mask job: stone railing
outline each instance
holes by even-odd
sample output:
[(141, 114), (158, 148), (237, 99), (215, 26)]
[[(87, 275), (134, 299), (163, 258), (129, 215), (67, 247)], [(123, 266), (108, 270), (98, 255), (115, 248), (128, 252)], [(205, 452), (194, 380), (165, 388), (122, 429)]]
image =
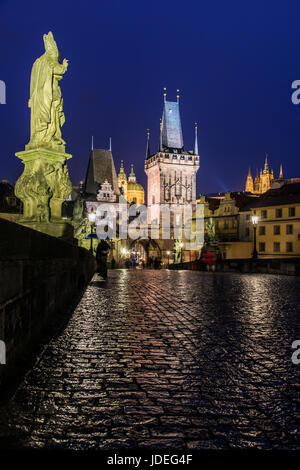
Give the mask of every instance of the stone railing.
[(0, 393), (2, 383), (8, 381), (11, 376), (18, 374), (19, 366), (23, 365), (32, 354), (44, 335), (67, 317), (78, 301), (95, 271), (95, 260), (87, 250), (42, 233), (0, 218), (0, 336), (1, 346), (5, 345), (6, 353), (6, 364), (0, 364)]

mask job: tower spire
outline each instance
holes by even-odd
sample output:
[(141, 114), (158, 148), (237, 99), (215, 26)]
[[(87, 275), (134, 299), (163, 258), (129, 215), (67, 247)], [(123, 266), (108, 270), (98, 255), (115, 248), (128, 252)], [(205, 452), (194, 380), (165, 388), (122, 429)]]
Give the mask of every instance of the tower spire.
[(245, 192), (252, 193), (254, 192), (255, 188), (255, 182), (254, 184), (253, 179), (251, 173), (251, 169), (249, 166), (248, 175), (246, 181)]
[(148, 128), (147, 131), (147, 140), (146, 155), (146, 159), (149, 158), (151, 153), (150, 152), (150, 132)]
[(282, 164), (280, 164), (280, 170), (279, 179), (283, 179), (283, 173)]
[(109, 150), (112, 151), (112, 140), (110, 136), (109, 141)]
[(131, 170), (128, 178), (128, 182), (135, 183), (136, 183), (136, 178), (133, 167), (133, 164), (131, 164)]
[(264, 173), (268, 173), (269, 171), (268, 158), (268, 154), (266, 154), (264, 169)]
[(164, 88), (164, 94), (163, 92), (164, 99), (164, 103), (166, 100), (166, 95), (167, 97), (166, 88)]
[(161, 152), (163, 151), (162, 138), (162, 131), (163, 123), (161, 118), (160, 120), (160, 134), (159, 147), (159, 151)]
[(94, 137), (92, 136), (91, 150), (94, 150)]
[(198, 145), (197, 130), (197, 121), (195, 124), (195, 138), (194, 153), (196, 155), (198, 155)]

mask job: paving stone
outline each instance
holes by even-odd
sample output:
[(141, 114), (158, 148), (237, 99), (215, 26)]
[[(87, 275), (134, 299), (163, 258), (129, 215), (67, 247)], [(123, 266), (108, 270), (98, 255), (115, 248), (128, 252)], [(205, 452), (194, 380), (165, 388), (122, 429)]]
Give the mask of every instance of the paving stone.
[(300, 337), (299, 307), (300, 303), (300, 278), (257, 274), (248, 275), (158, 270), (112, 270), (106, 285), (97, 282), (97, 275), (90, 284), (64, 330), (49, 342), (39, 360), (20, 385), (15, 395), (0, 411), (0, 448), (112, 449), (133, 448), (190, 450), (195, 449), (300, 449), (300, 368), (291, 364), (291, 343)]

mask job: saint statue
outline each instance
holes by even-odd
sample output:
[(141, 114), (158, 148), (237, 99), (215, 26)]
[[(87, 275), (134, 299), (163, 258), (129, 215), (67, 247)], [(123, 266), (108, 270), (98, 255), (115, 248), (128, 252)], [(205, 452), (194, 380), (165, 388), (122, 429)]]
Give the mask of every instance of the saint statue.
[(212, 217), (210, 217), (206, 227), (207, 229), (207, 235), (209, 242), (215, 242), (215, 224)]
[(63, 102), (59, 82), (62, 78), (68, 67), (68, 63), (67, 58), (63, 60), (62, 64), (59, 63), (60, 57), (58, 49), (51, 31), (48, 35), (44, 34), (45, 53), (35, 61), (31, 74), (30, 93), (29, 106), (31, 109), (31, 135), (30, 142), (26, 145), (26, 150), (44, 147), (53, 151), (65, 152), (65, 142), (62, 138), (61, 133), (61, 128), (65, 121), (65, 117), (63, 111)]

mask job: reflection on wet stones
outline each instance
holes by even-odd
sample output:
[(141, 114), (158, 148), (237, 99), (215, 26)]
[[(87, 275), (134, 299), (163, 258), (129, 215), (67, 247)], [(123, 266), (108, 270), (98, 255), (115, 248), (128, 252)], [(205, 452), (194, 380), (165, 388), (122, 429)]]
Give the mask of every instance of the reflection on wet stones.
[(1, 411), (0, 438), (2, 447), (34, 447), (84, 449), (151, 448), (198, 449), (261, 448), (300, 448), (300, 389), (299, 368), (291, 363), (291, 343), (300, 336), (299, 307), (300, 301), (300, 279), (277, 276), (161, 271), (121, 271), (110, 271), (107, 285), (100, 282), (96, 275), (64, 330), (48, 344), (41, 359), (26, 377), (14, 397)]

